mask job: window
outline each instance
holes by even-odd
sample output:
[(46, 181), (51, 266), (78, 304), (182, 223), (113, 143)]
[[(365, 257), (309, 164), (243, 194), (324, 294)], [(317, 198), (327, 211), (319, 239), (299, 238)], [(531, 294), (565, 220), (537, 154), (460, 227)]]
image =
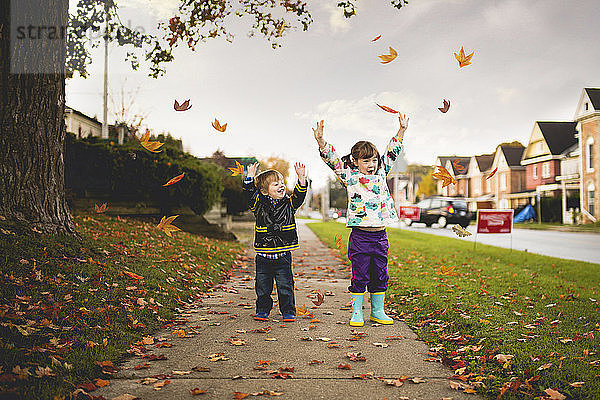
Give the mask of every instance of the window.
[(587, 190), (588, 202), (588, 210), (590, 214), (595, 215), (595, 187), (593, 183), (589, 183)]
[(81, 138), (82, 130), (81, 126), (79, 126), (78, 131), (78, 138)]
[(542, 165), (542, 178), (549, 178), (550, 176), (550, 162), (544, 162)]
[(537, 165), (538, 164), (534, 165), (533, 166), (533, 179), (537, 179), (538, 178)]
[(501, 173), (500, 178), (500, 189), (502, 190), (506, 190), (507, 188), (507, 186), (506, 173)]
[(586, 156), (586, 167), (587, 171), (593, 171), (594, 169), (594, 140), (591, 136), (587, 139), (585, 148)]
[(585, 109), (587, 112), (589, 107), (587, 101), (585, 104)]
[(542, 153), (544, 148), (543, 144), (544, 143), (540, 142), (538, 144), (538, 152)]

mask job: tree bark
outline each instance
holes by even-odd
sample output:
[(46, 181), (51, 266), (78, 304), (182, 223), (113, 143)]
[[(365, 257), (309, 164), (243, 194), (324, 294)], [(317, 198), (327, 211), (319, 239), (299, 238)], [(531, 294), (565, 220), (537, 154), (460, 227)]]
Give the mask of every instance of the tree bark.
[[(78, 236), (65, 197), (63, 152), (65, 135), (64, 111), (65, 105), (65, 32), (54, 44), (64, 51), (45, 51), (42, 46), (47, 45), (44, 40), (33, 41), (34, 46), (39, 45), (38, 52), (20, 44), (14, 35), (11, 44), (11, 23), (15, 23), (15, 17), (11, 18), (11, 2), (20, 2), (19, 7), (36, 7), (35, 1), (3, 0), (0, 5), (0, 200), (0, 215), (11, 221), (19, 221), (45, 233), (64, 233)], [(41, 21), (34, 21), (32, 25), (62, 27), (67, 25), (68, 13), (68, 2), (63, 0), (47, 1), (42, 14), (37, 10), (30, 10)], [(14, 65), (23, 65), (30, 70), (25, 72), (15, 69)], [(46, 71), (34, 71), (39, 66), (44, 67)], [(56, 68), (53, 72), (46, 69), (52, 65)], [(40, 33), (34, 29), (34, 35)]]

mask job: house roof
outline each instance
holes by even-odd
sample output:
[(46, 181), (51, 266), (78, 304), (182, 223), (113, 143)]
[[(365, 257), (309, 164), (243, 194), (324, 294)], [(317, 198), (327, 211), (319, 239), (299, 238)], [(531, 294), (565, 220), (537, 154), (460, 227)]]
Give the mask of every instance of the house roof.
[(475, 157), (477, 164), (478, 167), (481, 172), (487, 171), (491, 166), (493, 162), (494, 158), (494, 153), (490, 154), (476, 155)]
[(577, 140), (575, 136), (576, 132), (575, 128), (577, 123), (575, 122), (548, 122), (536, 121), (552, 154), (557, 155), (561, 154), (565, 150), (577, 142)]
[(518, 146), (500, 145), (504, 154), (509, 167), (521, 167), (521, 158), (525, 149), (525, 146)]
[(591, 102), (594, 109), (600, 111), (600, 88), (585, 88), (585, 90)]
[(467, 172), (469, 168), (470, 161), (471, 157), (450, 157), (452, 168), (455, 175), (465, 175)]
[(65, 112), (67, 112), (69, 111), (75, 114), (83, 117), (99, 125), (103, 125), (98, 120), (83, 113), (68, 106), (65, 106)]

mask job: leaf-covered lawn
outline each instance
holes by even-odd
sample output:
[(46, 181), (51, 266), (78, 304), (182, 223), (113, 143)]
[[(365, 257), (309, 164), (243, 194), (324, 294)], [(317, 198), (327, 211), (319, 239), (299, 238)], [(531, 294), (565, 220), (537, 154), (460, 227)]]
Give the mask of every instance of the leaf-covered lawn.
[[(390, 307), (430, 346), (429, 361), (443, 363), (455, 371), (454, 386), (459, 390), (475, 390), (489, 398), (516, 399), (547, 398), (600, 399), (600, 294), (600, 265), (539, 255), (478, 244), (475, 251), (472, 242), (397, 229), (388, 229), (390, 287), (387, 293)], [(345, 243), (351, 231), (339, 222), (309, 224), (310, 228), (330, 247), (335, 248), (335, 236), (341, 234)]]
[(69, 237), (42, 235), (0, 220), (0, 395), (31, 399), (68, 397), (81, 383), (89, 391), (90, 384), (105, 385), (112, 366), (132, 344), (159, 328), (174, 325), (174, 309), (219, 281), (241, 254), (242, 246), (238, 243), (220, 241), (180, 232), (169, 238), (153, 224), (99, 214), (75, 215), (76, 226), (84, 241)]

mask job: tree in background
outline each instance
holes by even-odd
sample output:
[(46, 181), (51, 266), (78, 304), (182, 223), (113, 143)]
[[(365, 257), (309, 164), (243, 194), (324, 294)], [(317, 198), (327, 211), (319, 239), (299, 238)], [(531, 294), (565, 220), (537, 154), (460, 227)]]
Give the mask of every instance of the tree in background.
[(339, 210), (343, 210), (347, 209), (347, 192), (345, 188), (335, 179), (329, 179), (328, 182), (330, 206)]
[(434, 167), (427, 167), (427, 172), (422, 177), (421, 181), (418, 183), (419, 187), (416, 194), (418, 198), (420, 196), (425, 197), (430, 196), (436, 194), (437, 190), (437, 184), (432, 175)]
[(287, 179), (289, 176), (289, 170), (290, 166), (289, 162), (281, 158), (275, 156), (271, 156), (265, 160), (259, 160), (259, 167), (261, 171), (263, 171), (271, 169), (276, 170), (282, 174), (285, 182), (287, 185)]

